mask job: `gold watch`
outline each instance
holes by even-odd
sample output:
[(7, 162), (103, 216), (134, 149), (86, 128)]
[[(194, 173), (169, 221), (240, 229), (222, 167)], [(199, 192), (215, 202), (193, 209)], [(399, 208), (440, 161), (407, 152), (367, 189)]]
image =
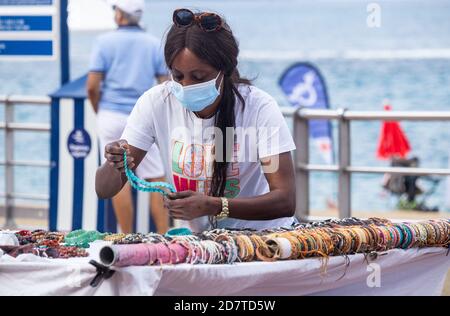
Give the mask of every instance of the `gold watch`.
[(215, 217), (218, 219), (223, 219), (229, 217), (229, 210), (228, 203), (228, 199), (224, 197), (221, 197), (222, 207), (222, 211)]

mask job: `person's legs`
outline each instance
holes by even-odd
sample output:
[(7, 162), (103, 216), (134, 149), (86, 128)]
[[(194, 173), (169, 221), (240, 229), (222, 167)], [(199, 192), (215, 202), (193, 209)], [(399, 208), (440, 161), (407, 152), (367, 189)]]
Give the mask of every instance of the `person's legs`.
[[(168, 213), (163, 204), (163, 198), (161, 194), (154, 192), (150, 194), (151, 203), (150, 201), (150, 207), (151, 215), (156, 227), (157, 233), (161, 234), (165, 234), (169, 228), (169, 218)], [(152, 179), (147, 179), (147, 181), (154, 182), (161, 182), (165, 181), (165, 178), (154, 178)]]
[(112, 202), (115, 212), (116, 218), (120, 228), (123, 233), (131, 233), (133, 230), (133, 205), (131, 187), (127, 182), (120, 192), (112, 198)]
[[(164, 168), (157, 145), (153, 145), (149, 150), (144, 158), (136, 170), (137, 176), (150, 182), (161, 182), (165, 181), (164, 173)], [(169, 218), (167, 210), (163, 207), (163, 197), (158, 193), (150, 193), (151, 200), (150, 207), (153, 221), (156, 227), (157, 233), (163, 234), (166, 233), (169, 228)]]
[(417, 189), (416, 182), (418, 178), (417, 176), (411, 176), (407, 175), (406, 177), (405, 175), (405, 187), (408, 198), (409, 203), (410, 202), (414, 201), (417, 193)]
[[(100, 109), (97, 115), (97, 125), (100, 144), (102, 152), (100, 154), (103, 163), (105, 161), (104, 154), (104, 149), (107, 144), (113, 141), (119, 140), (127, 121), (127, 115), (121, 113)], [(133, 228), (133, 205), (131, 189), (130, 185), (127, 183), (119, 193), (112, 198), (112, 202), (118, 224), (123, 233), (131, 233)]]

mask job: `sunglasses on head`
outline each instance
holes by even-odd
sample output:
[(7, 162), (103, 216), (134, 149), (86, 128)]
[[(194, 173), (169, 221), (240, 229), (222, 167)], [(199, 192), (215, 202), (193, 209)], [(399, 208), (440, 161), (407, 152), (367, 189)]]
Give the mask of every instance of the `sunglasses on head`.
[(205, 12), (196, 14), (191, 11), (187, 9), (176, 9), (173, 14), (173, 21), (176, 26), (181, 27), (188, 27), (196, 23), (203, 31), (208, 32), (212, 32), (220, 30), (223, 26), (223, 22), (220, 16), (214, 13)]

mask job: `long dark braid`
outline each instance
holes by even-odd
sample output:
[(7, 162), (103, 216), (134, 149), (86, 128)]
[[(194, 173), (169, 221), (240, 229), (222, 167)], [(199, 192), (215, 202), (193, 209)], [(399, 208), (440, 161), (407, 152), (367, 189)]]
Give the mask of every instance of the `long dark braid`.
[[(223, 93), (218, 112), (215, 119), (215, 127), (220, 128), (221, 131), (224, 138), (222, 145), (222, 161), (214, 160), (214, 170), (210, 190), (210, 195), (220, 197), (225, 195), (226, 182), (228, 167), (229, 163), (232, 159), (234, 143), (234, 138), (227, 134), (226, 127), (236, 127), (235, 118), (235, 111), (236, 95), (245, 107), (244, 99), (237, 89), (237, 83), (248, 83), (248, 81), (239, 78), (239, 74), (236, 69), (232, 76), (224, 76), (224, 82)], [(217, 152), (219, 144), (216, 143), (215, 147)]]

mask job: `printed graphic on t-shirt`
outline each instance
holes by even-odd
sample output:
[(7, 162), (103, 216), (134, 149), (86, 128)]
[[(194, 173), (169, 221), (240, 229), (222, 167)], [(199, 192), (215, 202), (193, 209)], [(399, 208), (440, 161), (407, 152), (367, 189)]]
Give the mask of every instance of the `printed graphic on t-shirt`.
[[(172, 169), (173, 179), (177, 192), (181, 191), (190, 190), (203, 193), (208, 194), (210, 189), (213, 173), (214, 151), (214, 144), (204, 144), (186, 143), (182, 141), (172, 139), (171, 143)], [(230, 198), (236, 197), (240, 193), (239, 165), (237, 162), (237, 155), (239, 148), (239, 144), (235, 143), (233, 150), (234, 160), (229, 163), (224, 196)]]

